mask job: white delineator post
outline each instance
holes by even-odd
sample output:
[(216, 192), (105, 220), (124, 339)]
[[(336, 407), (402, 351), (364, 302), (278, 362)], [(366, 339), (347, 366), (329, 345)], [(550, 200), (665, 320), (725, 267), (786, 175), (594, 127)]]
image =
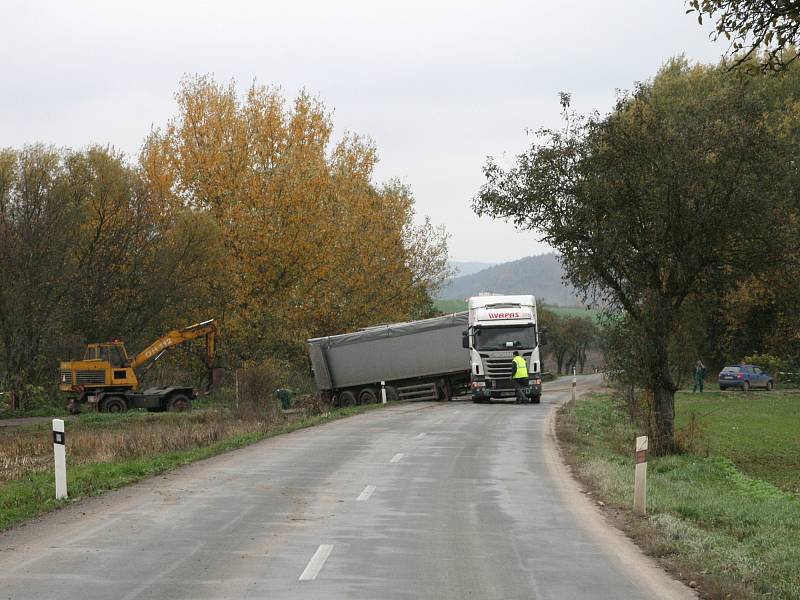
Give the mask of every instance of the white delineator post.
[(573, 377), (572, 381), (571, 388), (572, 401), (575, 402), (576, 398), (576, 391), (577, 381), (576, 376), (575, 369), (573, 366)]
[(382, 404), (386, 404), (387, 402), (386, 388), (385, 381), (381, 381), (381, 398)]
[(67, 499), (66, 459), (65, 446), (65, 436), (64, 421), (60, 419), (53, 419), (52, 423), (54, 451), (55, 475), (56, 499)]
[(648, 436), (640, 436), (636, 438), (636, 460), (635, 471), (634, 494), (634, 512), (643, 516), (646, 514), (646, 490), (647, 464)]

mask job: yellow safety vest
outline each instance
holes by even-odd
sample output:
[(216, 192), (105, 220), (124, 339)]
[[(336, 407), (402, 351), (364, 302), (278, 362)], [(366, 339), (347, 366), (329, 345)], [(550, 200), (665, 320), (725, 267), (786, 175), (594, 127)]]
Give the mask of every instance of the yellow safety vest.
[(516, 368), (513, 377), (514, 379), (521, 378), (528, 378), (528, 374), (527, 365), (525, 359), (520, 356), (516, 356), (513, 358), (513, 362)]

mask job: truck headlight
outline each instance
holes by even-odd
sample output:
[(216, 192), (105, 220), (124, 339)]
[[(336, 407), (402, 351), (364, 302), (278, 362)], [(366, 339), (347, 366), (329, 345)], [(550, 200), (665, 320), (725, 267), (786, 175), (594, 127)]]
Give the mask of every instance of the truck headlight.
[(485, 382), (480, 381), (476, 381), (471, 384), (472, 389), (480, 389), (485, 388)]

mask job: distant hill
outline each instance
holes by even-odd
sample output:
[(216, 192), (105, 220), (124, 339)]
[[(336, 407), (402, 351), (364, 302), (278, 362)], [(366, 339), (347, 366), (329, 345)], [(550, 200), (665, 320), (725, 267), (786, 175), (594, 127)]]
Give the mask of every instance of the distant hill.
[(498, 263), (471, 262), (466, 261), (450, 261), (448, 264), (456, 270), (456, 277), (470, 275), (496, 265)]
[(459, 276), (443, 287), (437, 297), (444, 299), (453, 299), (460, 300), (485, 292), (492, 292), (502, 294), (532, 294), (549, 305), (568, 306), (576, 306), (581, 304), (573, 289), (562, 282), (561, 278), (562, 272), (561, 267), (555, 254), (551, 253), (537, 256), (532, 256), (486, 268), (477, 272)]

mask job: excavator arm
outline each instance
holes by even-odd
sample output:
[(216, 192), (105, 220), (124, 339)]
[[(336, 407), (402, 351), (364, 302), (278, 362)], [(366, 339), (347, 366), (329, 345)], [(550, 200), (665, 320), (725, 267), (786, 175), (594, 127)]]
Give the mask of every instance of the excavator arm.
[(214, 319), (212, 319), (180, 329), (171, 331), (159, 338), (135, 356), (130, 362), (130, 366), (140, 378), (168, 349), (194, 339), (205, 336), (206, 340), (206, 355), (205, 359), (206, 367), (211, 371), (216, 349), (215, 345), (217, 328)]

